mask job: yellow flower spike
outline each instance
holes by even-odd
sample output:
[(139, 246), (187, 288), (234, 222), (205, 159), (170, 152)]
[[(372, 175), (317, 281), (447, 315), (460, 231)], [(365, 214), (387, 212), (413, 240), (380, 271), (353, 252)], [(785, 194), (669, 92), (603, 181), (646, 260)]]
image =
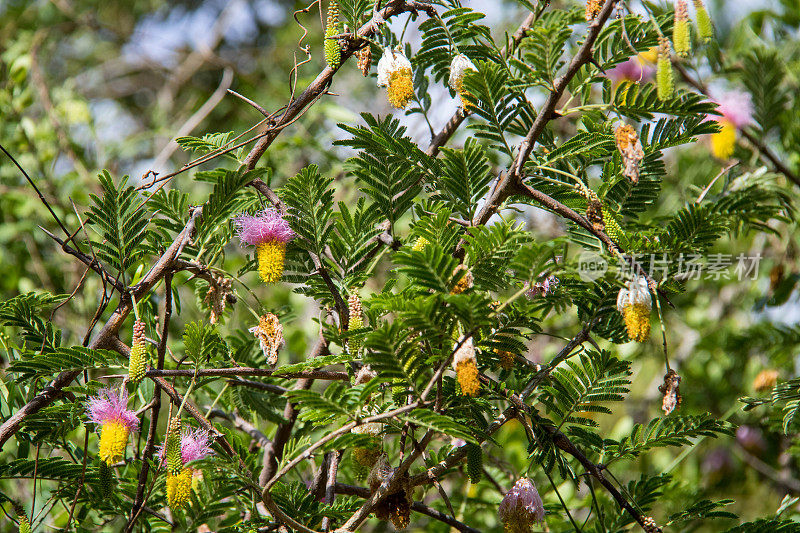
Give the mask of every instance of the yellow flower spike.
[(714, 36), (714, 28), (709, 13), (702, 0), (694, 0), (697, 22), (698, 36), (705, 42), (710, 42)]
[(688, 9), (686, 0), (677, 0), (675, 7), (673, 33), (673, 44), (677, 55), (681, 57), (687, 57), (691, 50), (691, 44), (689, 30), (689, 22)]
[(101, 459), (109, 465), (119, 462), (123, 457), (127, 444), (129, 433), (128, 426), (122, 422), (111, 420), (102, 425), (101, 430), (101, 436), (99, 446), (99, 455)]
[(622, 314), (627, 330), (630, 339), (639, 342), (645, 342), (649, 336), (650, 332), (650, 312), (652, 305), (652, 301), (647, 281), (644, 277), (637, 277), (627, 283), (627, 287), (620, 290), (617, 300), (618, 311)]
[(659, 100), (666, 100), (672, 97), (674, 93), (674, 76), (670, 57), (671, 49), (668, 39), (661, 37), (659, 40), (659, 49), (658, 54), (656, 79), (657, 83), (657, 93)]
[(378, 72), (377, 83), (378, 87), (387, 87), (387, 97), (390, 103), (395, 107), (401, 109), (405, 108), (414, 96), (412, 72), (412, 66), (409, 60), (398, 50), (391, 50), (387, 49), (382, 57), (379, 61), (377, 68)]
[(718, 122), (721, 127), (720, 131), (711, 135), (711, 142), (712, 154), (719, 159), (723, 160), (727, 160), (733, 155), (737, 137), (737, 130), (735, 125), (728, 120), (723, 119)]
[(142, 321), (137, 319), (134, 323), (133, 330), (133, 337), (129, 359), (129, 381), (134, 384), (138, 384), (144, 377), (147, 367), (147, 347), (145, 337), (145, 325)]
[(423, 251), (428, 244), (430, 244), (430, 242), (424, 237), (418, 237), (412, 248), (413, 251)]
[(456, 373), (456, 378), (463, 395), (473, 397), (478, 395), (480, 387), (479, 374), (473, 341), (471, 337), (464, 341), (456, 351), (453, 358), (453, 368)]
[(325, 34), (324, 47), (326, 62), (330, 67), (334, 69), (338, 68), (341, 62), (341, 52), (338, 40), (329, 38), (335, 35), (339, 34), (339, 8), (337, 0), (330, 0), (328, 8)]
[(279, 281), (282, 275), (284, 267), (286, 248), (286, 244), (279, 241), (268, 241), (256, 245), (256, 254), (260, 279), (266, 283), (273, 283)]
[(192, 486), (192, 469), (187, 467), (182, 470), (177, 476), (170, 473), (167, 474), (166, 485), (167, 502), (171, 509), (176, 510), (185, 507), (190, 498)]

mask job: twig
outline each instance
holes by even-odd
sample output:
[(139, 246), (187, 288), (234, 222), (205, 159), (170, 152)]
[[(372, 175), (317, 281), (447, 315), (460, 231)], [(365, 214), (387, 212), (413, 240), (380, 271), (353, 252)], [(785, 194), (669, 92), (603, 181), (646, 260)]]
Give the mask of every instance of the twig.
[(152, 369), (147, 371), (145, 375), (148, 377), (183, 377), (228, 376), (273, 376), (286, 379), (295, 378), (312, 379), (335, 380), (349, 380), (348, 372), (336, 371), (310, 370), (294, 372), (280, 373), (280, 369), (270, 369), (246, 367), (230, 367), (228, 368), (220, 368), (200, 369), (196, 370), (190, 369), (174, 369), (160, 370)]

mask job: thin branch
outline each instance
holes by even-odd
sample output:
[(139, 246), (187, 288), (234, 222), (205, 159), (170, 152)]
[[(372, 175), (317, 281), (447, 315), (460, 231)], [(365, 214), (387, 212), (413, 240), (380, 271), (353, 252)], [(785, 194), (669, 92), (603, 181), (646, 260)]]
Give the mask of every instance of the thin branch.
[(280, 369), (270, 369), (246, 367), (228, 367), (230, 368), (190, 369), (176, 369), (158, 370), (152, 369), (147, 371), (145, 375), (148, 377), (185, 377), (228, 376), (263, 376), (267, 377), (272, 376), (288, 379), (292, 378), (317, 379), (340, 381), (345, 381), (350, 379), (347, 372), (339, 371), (310, 370), (294, 372), (280, 373)]

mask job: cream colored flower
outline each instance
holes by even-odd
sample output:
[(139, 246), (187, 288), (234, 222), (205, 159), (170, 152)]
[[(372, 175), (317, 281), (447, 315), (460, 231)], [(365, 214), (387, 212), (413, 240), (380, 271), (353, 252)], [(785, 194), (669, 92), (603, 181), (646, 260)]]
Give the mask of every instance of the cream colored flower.
[(387, 49), (378, 63), (377, 69), (378, 75), (377, 82), (377, 86), (382, 87), (387, 87), (387, 96), (391, 104), (398, 108), (405, 108), (414, 95), (413, 91), (412, 68), (410, 61), (400, 51), (390, 50)]
[(623, 316), (629, 336), (632, 340), (639, 342), (644, 342), (650, 334), (650, 311), (652, 307), (652, 301), (647, 281), (644, 277), (637, 277), (627, 283), (627, 287), (620, 290), (618, 295), (617, 304), (618, 310)]

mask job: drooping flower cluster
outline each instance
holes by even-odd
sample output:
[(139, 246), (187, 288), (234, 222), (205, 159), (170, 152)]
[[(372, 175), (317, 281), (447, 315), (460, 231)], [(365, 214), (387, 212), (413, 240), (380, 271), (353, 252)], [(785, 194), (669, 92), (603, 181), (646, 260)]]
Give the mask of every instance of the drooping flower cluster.
[(720, 92), (713, 100), (718, 104), (717, 110), (722, 117), (708, 116), (709, 119), (717, 121), (721, 129), (720, 131), (711, 135), (711, 146), (713, 155), (719, 159), (726, 160), (733, 156), (738, 131), (753, 123), (753, 107), (752, 100), (749, 94), (741, 91)]
[(638, 135), (633, 127), (630, 124), (624, 123), (618, 126), (615, 132), (616, 145), (622, 157), (623, 167), (623, 176), (627, 177), (634, 185), (638, 184), (640, 173), (640, 164), (644, 157), (644, 153), (642, 145)]
[(128, 394), (124, 387), (119, 393), (107, 388), (99, 390), (97, 396), (88, 398), (87, 413), (90, 421), (99, 426), (100, 430), (99, 456), (101, 460), (110, 465), (120, 461), (123, 457), (130, 432), (138, 429), (139, 420), (134, 412), (127, 409)]
[(233, 219), (242, 244), (255, 246), (260, 278), (266, 283), (277, 282), (282, 275), (285, 259), (286, 245), (295, 235), (288, 222), (274, 209), (267, 209), (255, 215), (241, 214)]
[(235, 303), (236, 299), (232, 290), (232, 280), (223, 276), (213, 276), (213, 282), (209, 283), (209, 288), (203, 301), (210, 307), (210, 312), (209, 323), (216, 324), (223, 315), (226, 307), (227, 303)]
[(456, 373), (458, 383), (462, 393), (467, 396), (477, 396), (480, 386), (478, 375), (477, 361), (472, 337), (467, 338), (469, 339), (464, 340), (455, 352), (452, 365)]
[(664, 382), (659, 386), (659, 390), (662, 394), (662, 409), (666, 415), (671, 414), (675, 409), (679, 408), (682, 400), (680, 392), (680, 386), (681, 378), (674, 369), (670, 369), (664, 377)]
[(145, 336), (145, 323), (138, 319), (134, 323), (132, 341), (129, 358), (129, 381), (135, 384), (137, 384), (144, 378), (148, 363), (147, 358), (147, 348)]
[(594, 230), (600, 232), (605, 232), (605, 225), (603, 211), (603, 204), (602, 202), (594, 191), (588, 190), (586, 195), (587, 197), (587, 201), (586, 218), (591, 224)]
[(606, 0), (587, 0), (585, 8), (585, 21), (591, 21), (595, 19), (599, 13), (602, 7)]
[(378, 63), (377, 70), (378, 74), (377, 79), (377, 87), (387, 87), (387, 97), (390, 103), (395, 107), (399, 109), (404, 109), (414, 96), (412, 73), (412, 66), (410, 62), (400, 50), (391, 50), (387, 49)]
[(259, 340), (260, 346), (268, 364), (272, 366), (277, 365), (278, 351), (284, 344), (283, 327), (280, 323), (278, 317), (270, 312), (260, 317), (258, 326), (254, 326), (248, 330)]
[(477, 69), (472, 61), (465, 54), (458, 54), (453, 59), (450, 66), (449, 83), (450, 88), (457, 93), (461, 101), (462, 107), (466, 114), (470, 113), (474, 107), (473, 99), (469, 92), (463, 88), (463, 81), (467, 71), (477, 71)]
[(520, 478), (515, 484), (505, 495), (498, 508), (498, 514), (506, 532), (513, 533), (526, 533), (530, 532), (534, 524), (545, 521), (545, 510), (540, 496), (533, 481), (527, 478)]
[(372, 56), (371, 46), (368, 44), (356, 52), (357, 62), (357, 66), (365, 77), (368, 76), (369, 72), (371, 66)]
[[(398, 488), (374, 507), (374, 513), (379, 520), (390, 520), (397, 530), (404, 529), (409, 525), (411, 506), (413, 502), (413, 485), (410, 484), (408, 475), (406, 472), (399, 481)], [(370, 472), (367, 482), (373, 494), (377, 491), (381, 484), (392, 476), (394, 472), (385, 455), (380, 456)]]
[(627, 283), (627, 287), (620, 290), (618, 294), (617, 303), (618, 310), (623, 316), (630, 339), (640, 342), (644, 342), (648, 338), (650, 331), (650, 314), (652, 303), (647, 281), (645, 278), (637, 276)]

